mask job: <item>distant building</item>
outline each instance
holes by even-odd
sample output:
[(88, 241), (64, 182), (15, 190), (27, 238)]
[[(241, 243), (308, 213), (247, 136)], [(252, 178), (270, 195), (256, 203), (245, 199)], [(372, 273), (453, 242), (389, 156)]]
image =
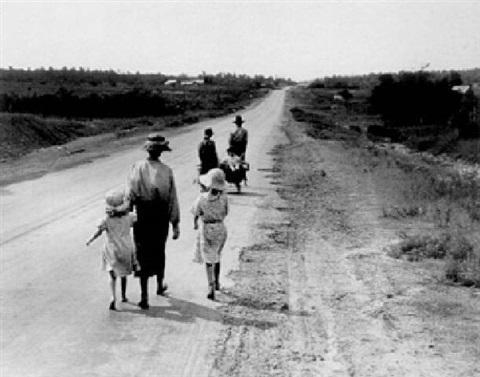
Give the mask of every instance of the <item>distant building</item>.
[(183, 80), (179, 83), (182, 85), (204, 85), (204, 79), (192, 79), (188, 80)]
[(471, 88), (471, 86), (469, 85), (457, 85), (452, 87), (452, 90), (462, 94), (466, 94)]
[(344, 102), (345, 100), (343, 96), (339, 94), (334, 94), (333, 99), (333, 101), (338, 102)]
[(472, 89), (475, 96), (480, 99), (480, 83), (475, 83), (472, 85)]
[(462, 95), (459, 112), (458, 116), (461, 124), (476, 124), (479, 128), (480, 116), (479, 118), (480, 106), (479, 100), (480, 90), (479, 83), (475, 83), (471, 85), (463, 85), (453, 86), (452, 90), (457, 92)]
[(173, 86), (177, 85), (177, 80), (173, 79), (171, 79), (164, 82), (165, 87), (166, 86)]

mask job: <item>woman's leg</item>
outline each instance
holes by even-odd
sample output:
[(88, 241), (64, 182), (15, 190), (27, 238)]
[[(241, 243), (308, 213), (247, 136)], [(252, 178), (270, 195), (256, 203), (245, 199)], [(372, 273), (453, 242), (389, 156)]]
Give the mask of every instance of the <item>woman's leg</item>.
[(121, 288), (122, 300), (123, 302), (127, 302), (128, 301), (126, 295), (127, 281), (127, 277), (125, 276), (123, 277), (121, 277)]
[(167, 289), (167, 284), (164, 283), (165, 259), (165, 245), (164, 243), (162, 249), (158, 251), (158, 256), (160, 264), (159, 265), (159, 270), (157, 276), (157, 294), (162, 296)]
[(110, 271), (110, 286), (112, 297), (112, 301), (110, 304), (109, 309), (112, 310), (116, 310), (115, 304), (116, 302), (116, 277), (114, 272), (112, 271)]
[(143, 309), (148, 309), (149, 305), (148, 304), (148, 278), (150, 277), (141, 274), (140, 279), (141, 297), (141, 301), (139, 302), (139, 306)]
[(215, 283), (214, 268), (213, 264), (209, 263), (206, 263), (206, 268), (207, 278), (209, 289), (207, 296), (208, 299), (214, 300), (215, 296)]

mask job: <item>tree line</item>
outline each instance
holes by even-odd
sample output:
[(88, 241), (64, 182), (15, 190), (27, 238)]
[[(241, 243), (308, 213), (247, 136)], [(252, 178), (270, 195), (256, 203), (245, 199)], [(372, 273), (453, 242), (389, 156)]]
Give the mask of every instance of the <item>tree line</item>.
[[(202, 74), (205, 84), (198, 88), (169, 89), (162, 85), (173, 76), (158, 74), (122, 74), (111, 71), (92, 71), (81, 69), (65, 69), (60, 70), (48, 69), (28, 70), (6, 69), (0, 70), (0, 81), (5, 89), (0, 95), (0, 111), (14, 113), (31, 113), (45, 116), (82, 117), (121, 117), (160, 116), (180, 114), (188, 110), (220, 108), (255, 95), (261, 88), (272, 88), (290, 83), (290, 79), (282, 79), (258, 75), (252, 76), (220, 73), (215, 75)], [(186, 78), (185, 74), (173, 78), (180, 80)], [(41, 87), (45, 84), (49, 85), (48, 91)], [(119, 87), (112, 91), (111, 87)]]
[(471, 88), (463, 92), (453, 90), (453, 86), (459, 86), (463, 84), (461, 75), (457, 72), (451, 72), (447, 75), (441, 76), (426, 72), (420, 71), (418, 72), (402, 72), (398, 75), (386, 74), (379, 77), (379, 83), (373, 88), (369, 101), (372, 113), (381, 114), (386, 126), (395, 127), (420, 127), (426, 125), (444, 126), (458, 129), (461, 137), (480, 137), (478, 121), (478, 99)]

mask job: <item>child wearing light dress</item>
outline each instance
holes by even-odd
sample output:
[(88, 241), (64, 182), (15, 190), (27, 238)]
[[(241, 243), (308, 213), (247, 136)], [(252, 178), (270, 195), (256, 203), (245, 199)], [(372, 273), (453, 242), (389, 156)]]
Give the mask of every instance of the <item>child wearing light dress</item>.
[(207, 299), (215, 300), (215, 290), (220, 290), (220, 283), (219, 281), (221, 254), (227, 238), (227, 230), (223, 221), (228, 213), (228, 201), (227, 196), (224, 192), (225, 188), (225, 175), (221, 169), (216, 168), (211, 170), (205, 176), (201, 176), (208, 191), (201, 193), (195, 202), (192, 211), (194, 218), (194, 229), (198, 231), (197, 248), (196, 253), (200, 253), (200, 258), (196, 258), (198, 263), (205, 263), (209, 290), (208, 289)]
[[(195, 242), (194, 253), (192, 261), (196, 263), (203, 264), (204, 262), (200, 249), (201, 236), (200, 232), (196, 232)], [(208, 192), (209, 190), (207, 186), (208, 184), (208, 178), (207, 174), (204, 174), (199, 176), (198, 180), (196, 182), (199, 184), (200, 194)], [(192, 213), (194, 213), (196, 205), (200, 197), (199, 195), (196, 200), (192, 208)]]
[(134, 245), (131, 234), (131, 229), (136, 219), (136, 215), (119, 210), (123, 208), (125, 195), (123, 190), (115, 190), (107, 193), (105, 198), (106, 204), (106, 215), (100, 222), (97, 230), (91, 238), (87, 241), (87, 246), (103, 233), (105, 232), (105, 242), (102, 254), (102, 269), (108, 272), (110, 277), (110, 284), (112, 300), (109, 306), (109, 310), (116, 310), (116, 283), (117, 277), (120, 277), (121, 283), (121, 288), (122, 302), (128, 302), (126, 295), (127, 278), (137, 267)]

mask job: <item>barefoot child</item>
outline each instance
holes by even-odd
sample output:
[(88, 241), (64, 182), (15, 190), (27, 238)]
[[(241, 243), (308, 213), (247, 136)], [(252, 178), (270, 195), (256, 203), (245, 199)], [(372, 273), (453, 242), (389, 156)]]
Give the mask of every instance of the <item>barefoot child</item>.
[(109, 307), (110, 310), (116, 310), (116, 278), (121, 277), (121, 283), (122, 303), (127, 301), (126, 293), (127, 277), (136, 267), (136, 262), (135, 251), (130, 231), (135, 221), (135, 215), (116, 210), (124, 205), (124, 192), (121, 190), (115, 190), (107, 193), (105, 198), (106, 202), (106, 216), (100, 223), (96, 232), (87, 243), (87, 246), (104, 232), (106, 232), (105, 245), (102, 254), (102, 268), (110, 273), (110, 285), (112, 296), (112, 300)]
[[(228, 213), (228, 200), (226, 194), (224, 194), (225, 186), (225, 175), (221, 169), (216, 168), (209, 171), (206, 180), (206, 185), (208, 188), (208, 192), (201, 193), (195, 202), (193, 210), (194, 220), (194, 229), (199, 231), (200, 238), (199, 247), (202, 258), (206, 265), (207, 278), (209, 289), (207, 298), (214, 300), (215, 296), (215, 291), (220, 289), (219, 277), (220, 273), (220, 264), (221, 252), (225, 244), (227, 236), (227, 230), (223, 222)], [(201, 221), (200, 228), (198, 223), (200, 218)]]

